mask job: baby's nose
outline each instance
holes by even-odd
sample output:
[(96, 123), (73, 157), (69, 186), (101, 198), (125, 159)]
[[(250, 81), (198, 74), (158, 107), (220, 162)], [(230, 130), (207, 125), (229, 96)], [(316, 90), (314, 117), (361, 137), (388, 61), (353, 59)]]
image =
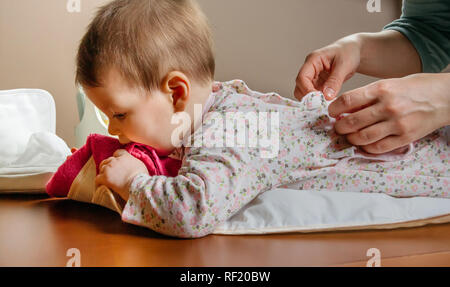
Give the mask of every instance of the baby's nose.
[(119, 131), (113, 124), (112, 125), (110, 121), (110, 124), (108, 126), (108, 133), (111, 135), (119, 135), (120, 132)]

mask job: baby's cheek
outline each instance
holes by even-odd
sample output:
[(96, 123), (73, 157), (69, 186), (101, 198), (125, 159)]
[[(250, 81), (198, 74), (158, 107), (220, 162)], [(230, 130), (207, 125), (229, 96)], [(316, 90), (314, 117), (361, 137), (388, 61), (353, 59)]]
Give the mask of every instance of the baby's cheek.
[(173, 127), (170, 125), (165, 125), (162, 120), (158, 121), (148, 121), (148, 119), (142, 119), (142, 121), (136, 120), (130, 121), (128, 129), (129, 135), (129, 139), (134, 142), (145, 144), (154, 148), (161, 154), (166, 152), (170, 155), (170, 152), (173, 148), (172, 141), (172, 137)]
[(158, 131), (154, 134), (149, 135), (148, 144), (149, 145), (156, 149), (160, 155), (167, 155), (171, 153), (174, 147), (172, 143), (172, 131), (169, 129), (163, 129)]
[(149, 137), (149, 134), (151, 130), (151, 126), (150, 128), (147, 124), (138, 120), (133, 120), (135, 121), (130, 121), (128, 128), (128, 132), (130, 140), (134, 142), (145, 143)]

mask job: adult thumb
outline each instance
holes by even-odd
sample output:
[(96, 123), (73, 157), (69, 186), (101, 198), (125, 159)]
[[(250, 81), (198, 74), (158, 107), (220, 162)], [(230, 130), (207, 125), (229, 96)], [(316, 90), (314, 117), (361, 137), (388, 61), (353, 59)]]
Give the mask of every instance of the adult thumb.
[(328, 78), (325, 82), (323, 86), (324, 87), (323, 92), (327, 100), (331, 100), (335, 98), (340, 90), (345, 79), (346, 75), (346, 73), (342, 65), (334, 67), (334, 68)]

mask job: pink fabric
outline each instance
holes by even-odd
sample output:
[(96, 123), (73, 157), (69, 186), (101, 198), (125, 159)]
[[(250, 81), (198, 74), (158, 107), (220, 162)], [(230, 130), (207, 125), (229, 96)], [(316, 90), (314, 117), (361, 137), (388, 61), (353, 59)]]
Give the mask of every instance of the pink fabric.
[(163, 175), (173, 177), (177, 175), (181, 165), (181, 161), (165, 156), (159, 156), (156, 150), (149, 146), (137, 143), (130, 143), (123, 145), (115, 138), (110, 137), (97, 134), (91, 134), (87, 139), (86, 144), (78, 150), (67, 160), (61, 165), (53, 176), (46, 185), (46, 193), (53, 197), (66, 197), (72, 183), (80, 171), (92, 155), (96, 166), (96, 174), (99, 174), (99, 166), (102, 161), (112, 156), (117, 149), (125, 149), (133, 156), (140, 160), (145, 164), (150, 175)]

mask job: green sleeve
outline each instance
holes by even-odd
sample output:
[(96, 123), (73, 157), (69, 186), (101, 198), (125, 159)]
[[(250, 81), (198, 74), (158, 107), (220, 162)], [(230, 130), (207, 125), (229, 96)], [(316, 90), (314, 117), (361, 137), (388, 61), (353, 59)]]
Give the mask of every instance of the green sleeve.
[(395, 30), (400, 32), (407, 37), (416, 49), (421, 59), (422, 65), (422, 72), (441, 72), (450, 62), (450, 0), (403, 0), (403, 5), (401, 18), (394, 21), (383, 28), (385, 30)]

